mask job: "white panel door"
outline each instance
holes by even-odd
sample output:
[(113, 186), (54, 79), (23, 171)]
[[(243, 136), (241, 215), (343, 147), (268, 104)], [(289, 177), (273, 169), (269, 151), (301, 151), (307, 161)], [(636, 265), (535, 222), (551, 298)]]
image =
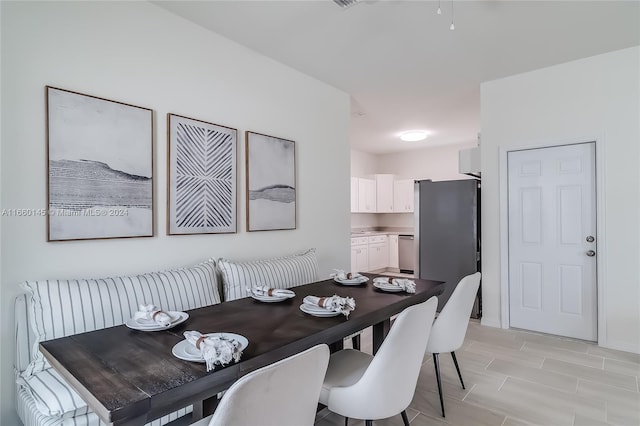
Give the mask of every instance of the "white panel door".
[(547, 148), (508, 152), (509, 278), (510, 326), (593, 341), (597, 340), (596, 240), (595, 143), (587, 143)]

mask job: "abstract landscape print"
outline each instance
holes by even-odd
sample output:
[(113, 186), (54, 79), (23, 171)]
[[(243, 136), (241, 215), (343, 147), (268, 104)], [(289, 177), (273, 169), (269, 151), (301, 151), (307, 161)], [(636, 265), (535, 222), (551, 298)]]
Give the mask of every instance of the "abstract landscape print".
[(167, 234), (235, 233), (237, 229), (236, 200), (236, 159), (237, 129), (230, 128), (173, 114), (167, 114), (169, 148), (168, 223)]
[(252, 132), (246, 132), (246, 148), (247, 214), (247, 231), (254, 231), (296, 229), (296, 181), (295, 158), (295, 142), (288, 140)]
[(153, 110), (48, 86), (46, 90), (47, 124), (48, 184), (48, 241), (135, 237), (153, 236), (153, 181), (152, 170), (153, 144), (152, 140)]

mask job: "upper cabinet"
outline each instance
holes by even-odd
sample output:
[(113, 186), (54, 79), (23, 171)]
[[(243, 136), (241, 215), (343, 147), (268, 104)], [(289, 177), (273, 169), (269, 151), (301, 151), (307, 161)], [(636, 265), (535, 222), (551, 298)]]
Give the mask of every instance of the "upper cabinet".
[(353, 189), (353, 180), (352, 183), (352, 212), (369, 213), (376, 213), (376, 188), (375, 179), (355, 178), (357, 181), (357, 209), (353, 211), (354, 203), (353, 198), (354, 194)]
[(414, 180), (398, 180), (394, 182), (393, 199), (394, 212), (403, 213), (414, 212)]
[(395, 180), (394, 175), (388, 174), (377, 174), (374, 179), (351, 177), (351, 213), (411, 213), (414, 209), (414, 181), (410, 179), (406, 180)]
[(390, 174), (375, 174), (376, 190), (376, 212), (381, 213), (390, 213), (394, 212), (394, 176)]

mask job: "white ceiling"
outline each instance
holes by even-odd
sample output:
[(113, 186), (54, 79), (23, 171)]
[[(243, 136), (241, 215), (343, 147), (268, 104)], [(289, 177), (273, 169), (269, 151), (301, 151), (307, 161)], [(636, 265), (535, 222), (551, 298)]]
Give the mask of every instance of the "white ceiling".
[[(438, 1), (421, 1), (366, 0), (348, 9), (341, 9), (332, 0), (310, 1), (157, 1), (157, 5), (258, 52), (349, 93), (352, 101), (351, 140), (352, 148), (373, 153), (387, 153), (439, 145), (474, 142), (480, 130), (480, 83), (486, 81), (640, 44), (640, 1), (457, 1), (453, 2), (455, 30), (450, 31), (452, 1), (441, 1), (442, 15), (437, 15)], [(402, 130), (427, 129), (433, 134), (424, 142), (401, 142), (397, 136)]]

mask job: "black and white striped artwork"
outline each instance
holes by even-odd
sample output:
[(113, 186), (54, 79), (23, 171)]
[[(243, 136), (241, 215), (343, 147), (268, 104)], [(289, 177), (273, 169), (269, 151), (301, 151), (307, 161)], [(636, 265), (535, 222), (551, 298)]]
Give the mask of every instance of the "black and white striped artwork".
[(237, 130), (168, 113), (169, 145), (169, 178), (168, 233), (173, 235), (178, 234), (231, 233), (236, 232), (236, 150)]
[(47, 102), (48, 188), (48, 241), (153, 236), (152, 130), (152, 110), (56, 88), (46, 87)]
[(295, 142), (288, 140), (252, 132), (246, 132), (247, 178), (247, 231), (277, 230), (296, 229), (296, 199)]

